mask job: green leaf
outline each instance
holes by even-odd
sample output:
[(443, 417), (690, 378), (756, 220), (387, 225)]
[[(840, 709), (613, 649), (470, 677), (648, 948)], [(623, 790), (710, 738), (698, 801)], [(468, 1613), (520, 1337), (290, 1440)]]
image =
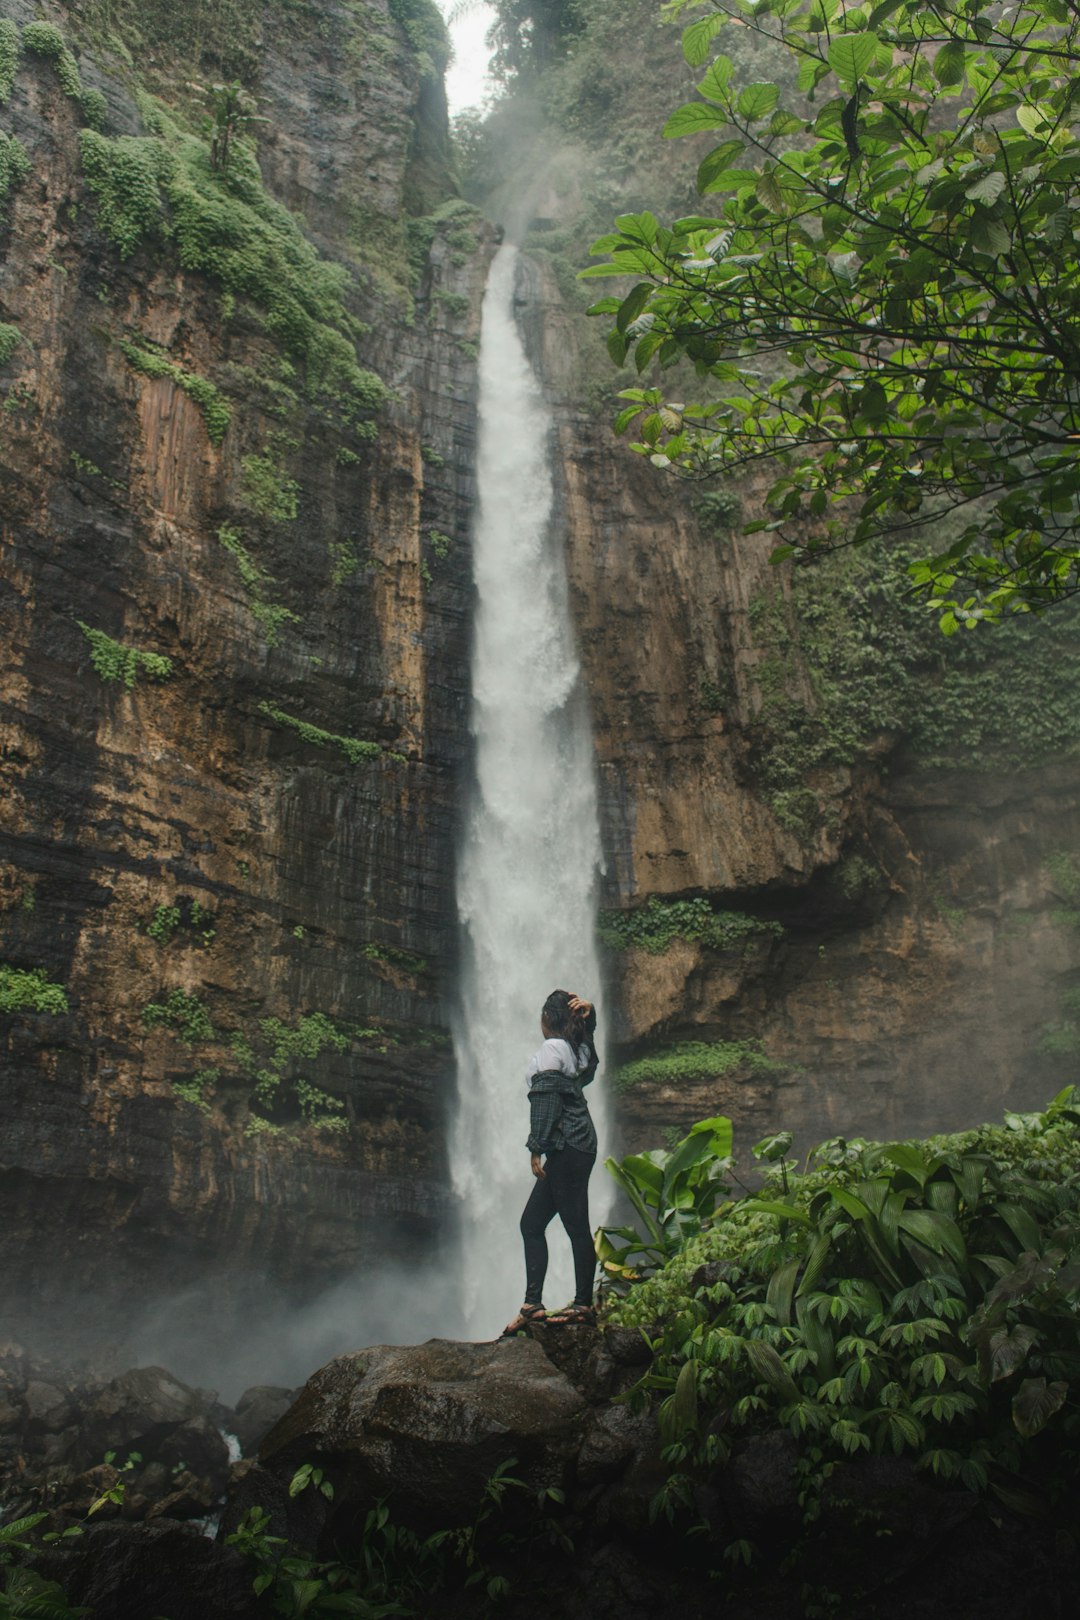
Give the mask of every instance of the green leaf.
[(1006, 187), (1006, 177), (1002, 172), (994, 171), (985, 174), (965, 191), (965, 195), (968, 199), (989, 205), (995, 203)]
[(654, 290), (653, 283), (645, 281), (638, 284), (623, 301), (616, 317), (616, 329), (621, 334), (625, 334), (628, 326), (639, 317)]
[(690, 25), (682, 34), (682, 47), (684, 58), (691, 67), (700, 67), (707, 59), (711, 43), (726, 21), (724, 15), (715, 13)]
[(746, 86), (740, 91), (736, 105), (738, 114), (748, 122), (755, 122), (769, 115), (777, 104), (779, 93), (776, 84), (757, 82)]
[(759, 201), (772, 213), (780, 213), (783, 208), (783, 195), (775, 173), (770, 171), (760, 175), (755, 186), (755, 194)]
[(756, 1375), (786, 1401), (798, 1401), (799, 1391), (788, 1369), (775, 1349), (764, 1340), (748, 1339), (745, 1343), (746, 1355)]
[(724, 126), (730, 121), (726, 111), (712, 104), (703, 101), (685, 104), (672, 113), (664, 125), (662, 133), (665, 138), (677, 138)]
[(964, 81), (967, 47), (962, 40), (950, 40), (937, 51), (932, 64), (932, 73), (942, 86), (956, 86)]
[(830, 67), (844, 83), (852, 87), (862, 78), (874, 60), (878, 46), (878, 39), (873, 33), (854, 33), (842, 35), (832, 41), (827, 52), (827, 59)]
[(1048, 1385), (1044, 1377), (1025, 1379), (1012, 1402), (1012, 1415), (1014, 1424), (1019, 1433), (1026, 1438), (1031, 1438), (1042, 1430), (1053, 1416), (1063, 1407), (1068, 1395), (1068, 1384), (1063, 1381), (1056, 1381)]
[(946, 1255), (961, 1267), (966, 1267), (968, 1259), (967, 1249), (961, 1231), (948, 1216), (935, 1210), (906, 1210), (898, 1216), (898, 1226), (934, 1253)]
[(733, 71), (732, 61), (727, 56), (718, 56), (712, 64), (703, 79), (697, 86), (699, 93), (708, 98), (726, 105), (728, 101), (727, 93)]
[(723, 142), (706, 155), (699, 166), (697, 177), (697, 187), (700, 192), (707, 191), (713, 178), (717, 175), (728, 170), (733, 160), (742, 154), (745, 149), (744, 143), (737, 139), (731, 139)]

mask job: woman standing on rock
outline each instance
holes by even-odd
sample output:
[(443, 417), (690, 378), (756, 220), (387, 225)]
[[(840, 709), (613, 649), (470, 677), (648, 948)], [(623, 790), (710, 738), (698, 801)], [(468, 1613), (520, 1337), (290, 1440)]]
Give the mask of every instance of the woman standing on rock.
[[(595, 1326), (596, 1319), (592, 1301), (595, 1259), (588, 1209), (588, 1182), (596, 1157), (597, 1137), (582, 1088), (593, 1080), (599, 1062), (595, 1048), (596, 1013), (592, 1004), (562, 989), (549, 994), (541, 1012), (542, 1045), (527, 1065), (526, 1078), (531, 1108), (531, 1128), (527, 1144), (535, 1183), (519, 1224), (525, 1250), (526, 1282), (525, 1300), (517, 1317), (506, 1327), (505, 1335), (514, 1335), (531, 1324)], [(548, 1316), (541, 1299), (549, 1259), (545, 1230), (558, 1213), (572, 1246), (576, 1289), (574, 1303)]]

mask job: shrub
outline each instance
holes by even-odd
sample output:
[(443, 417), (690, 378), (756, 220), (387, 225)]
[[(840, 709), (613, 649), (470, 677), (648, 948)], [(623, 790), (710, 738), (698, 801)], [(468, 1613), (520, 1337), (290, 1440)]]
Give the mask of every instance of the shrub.
[(709, 948), (722, 951), (743, 948), (752, 941), (783, 935), (782, 924), (760, 920), (741, 913), (726, 911), (714, 912), (705, 898), (666, 903), (653, 896), (643, 908), (627, 912), (610, 911), (601, 914), (598, 927), (599, 942), (612, 949), (636, 948), (652, 954), (663, 954), (677, 938), (700, 942)]
[(20, 185), (30, 171), (31, 165), (29, 157), (24, 147), (17, 137), (9, 136), (0, 131), (0, 223), (6, 215), (6, 201), (11, 190)]
[(67, 995), (62, 987), (48, 980), (43, 969), (20, 969), (0, 962), (0, 1013), (23, 1011), (54, 1014), (65, 1013), (68, 1009)]
[(91, 662), (97, 674), (105, 682), (121, 681), (127, 689), (133, 688), (140, 673), (160, 682), (170, 678), (173, 670), (172, 661), (167, 656), (143, 651), (115, 641), (104, 632), (90, 627), (81, 621), (76, 621), (90, 645)]
[(187, 371), (158, 351), (146, 349), (128, 341), (121, 341), (120, 346), (129, 364), (137, 371), (153, 379), (167, 377), (193, 400), (202, 414), (210, 442), (215, 445), (220, 444), (231, 419), (231, 408), (215, 386), (205, 378)]
[(383, 751), (377, 743), (331, 733), (276, 708), (264, 700), (259, 706), (261, 712), (277, 724), (290, 728), (305, 741), (319, 747), (339, 747), (352, 765), (364, 760), (376, 757)]

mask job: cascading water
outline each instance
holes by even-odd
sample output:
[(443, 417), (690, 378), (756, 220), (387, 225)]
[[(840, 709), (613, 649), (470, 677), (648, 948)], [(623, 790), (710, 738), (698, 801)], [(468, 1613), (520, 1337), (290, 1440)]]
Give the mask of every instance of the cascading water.
[[(512, 314), (518, 252), (505, 244), (495, 257), (484, 300), (479, 365), (478, 518), (473, 542), (477, 605), (472, 667), (476, 779), (458, 873), (458, 907), (467, 945), (455, 1034), (459, 1096), (452, 1175), (462, 1202), (463, 1288), (467, 1330), (479, 1338), (492, 1335), (522, 1299), (524, 1271), (517, 1221), (532, 1184), (526, 1144), (529, 1112), (523, 1069), (540, 1041), (539, 1010), (548, 991), (562, 987), (595, 1001), (600, 987), (594, 940), (594, 882), (600, 855), (591, 734), (574, 647), (561, 545), (552, 530), (551, 421)], [(551, 1265), (545, 1299), (557, 1306), (574, 1294), (568, 1243), (557, 1220), (549, 1232)], [(603, 1067), (589, 1097), (604, 1153)], [(592, 1178), (593, 1224), (603, 1190)]]

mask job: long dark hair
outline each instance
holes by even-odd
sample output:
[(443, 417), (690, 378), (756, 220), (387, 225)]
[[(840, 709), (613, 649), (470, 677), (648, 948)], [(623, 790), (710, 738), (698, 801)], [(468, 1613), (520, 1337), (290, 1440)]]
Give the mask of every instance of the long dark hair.
[(571, 993), (557, 988), (547, 998), (542, 1009), (542, 1017), (558, 1037), (566, 1040), (573, 1050), (575, 1059), (579, 1058), (581, 1046), (586, 1042), (585, 1019), (580, 1012), (570, 1007)]

